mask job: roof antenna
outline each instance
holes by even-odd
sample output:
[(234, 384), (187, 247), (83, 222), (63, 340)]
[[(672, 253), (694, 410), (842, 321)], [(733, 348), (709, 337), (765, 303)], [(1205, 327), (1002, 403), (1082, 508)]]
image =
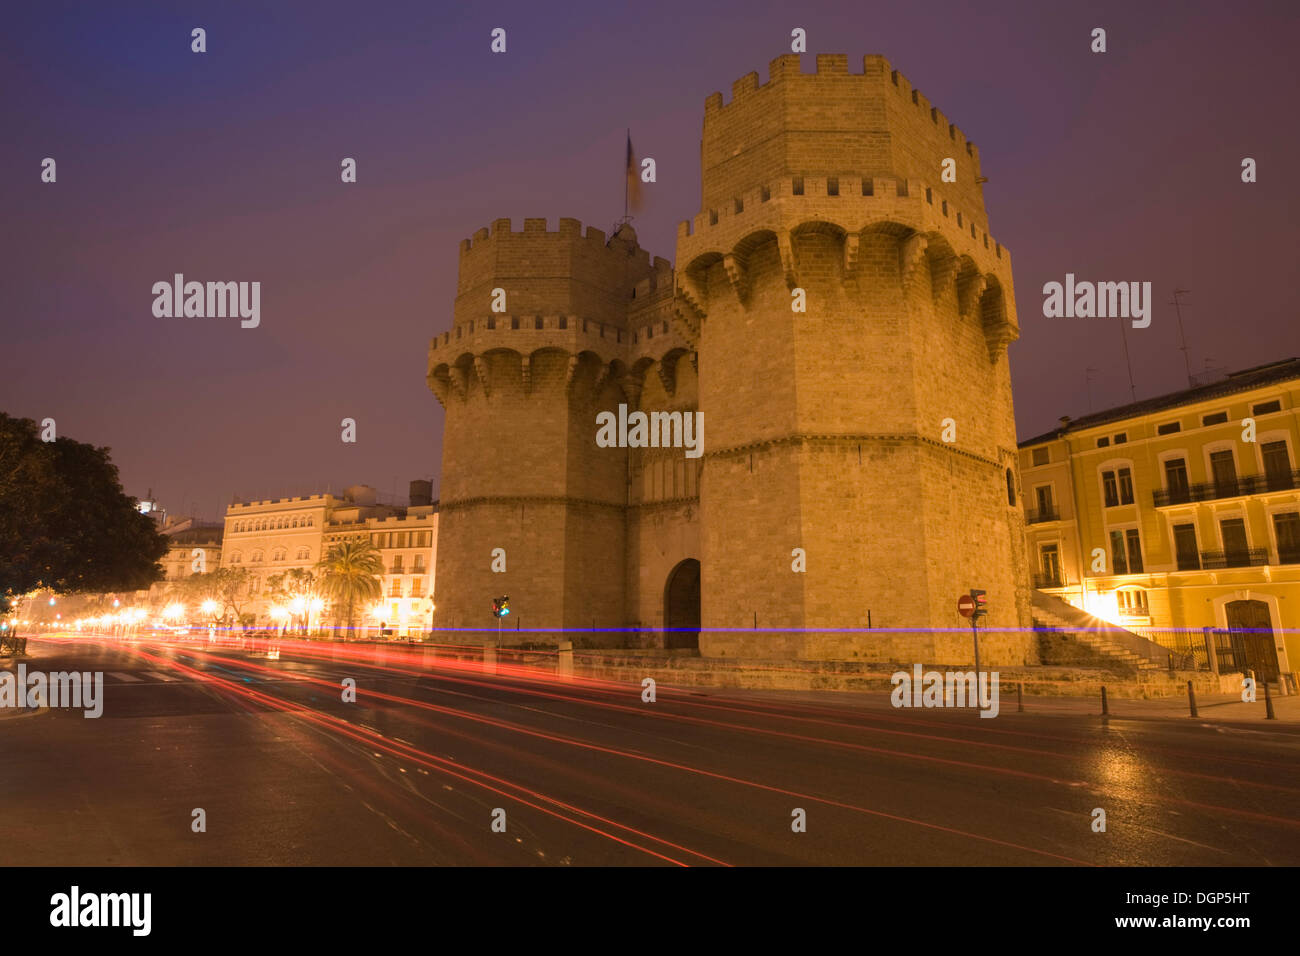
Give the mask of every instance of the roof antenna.
[(1126, 327), (1126, 319), (1121, 318), (1120, 323), (1125, 359), (1130, 385), (1130, 389), (1133, 403), (1137, 401), (1131, 362), (1127, 340)]
[(1175, 289), (1173, 293), (1173, 299), (1172, 303), (1175, 307), (1177, 313), (1181, 347), (1183, 353), (1186, 373), (1189, 387), (1196, 387), (1190, 368), (1188, 353), (1180, 307), (1179, 296), (1183, 294), (1189, 294), (1190, 290), (1182, 289)]

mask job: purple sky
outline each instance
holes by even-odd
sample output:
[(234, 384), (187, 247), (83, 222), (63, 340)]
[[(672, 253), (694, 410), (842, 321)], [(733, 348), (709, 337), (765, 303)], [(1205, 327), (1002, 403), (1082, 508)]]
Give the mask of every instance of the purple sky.
[[(673, 259), (677, 222), (698, 213), (703, 100), (783, 54), (794, 26), (808, 32), (807, 71), (816, 53), (883, 54), (980, 146), (991, 234), (1012, 252), (1022, 338), (1010, 351), (1021, 437), (1089, 412), (1088, 367), (1093, 411), (1129, 400), (1117, 323), (1042, 318), (1042, 284), (1065, 277), (1152, 281), (1157, 295), (1152, 327), (1128, 332), (1139, 398), (1186, 385), (1169, 292), (1189, 287), (1184, 314), (1193, 372), (1210, 361), (1236, 369), (1300, 354), (1293, 284), (1296, 250), (1300, 7), (1291, 3), (726, 3), (578, 4), (296, 3), (94, 4), (41, 2), (10, 6), (0, 43), (3, 358), (0, 410), (57, 422), (60, 434), (111, 447), (129, 495), (152, 489), (169, 510), (215, 517), (233, 496), (272, 497), (361, 482), (404, 496), (407, 480), (439, 472), (442, 411), (424, 383), (428, 338), (449, 325), (459, 241), (499, 217), (573, 217), (607, 230), (621, 212), (624, 127), (659, 170), (635, 227), (650, 253)], [(180, 271), (192, 279), (262, 281), (262, 327), (241, 330), (237, 319), (155, 319), (150, 287)], [(339, 183), (341, 157), (358, 159), (359, 183)], [(1089, 32), (1105, 26), (1110, 52), (1089, 53)], [(490, 29), (508, 30), (508, 53), (489, 53)], [(342, 417), (358, 420), (358, 444), (338, 440)], [(1240, 160), (1258, 160), (1259, 183), (1240, 183)], [(43, 157), (57, 159), (58, 184), (38, 181)], [(207, 29), (208, 53), (190, 53), (190, 29)]]

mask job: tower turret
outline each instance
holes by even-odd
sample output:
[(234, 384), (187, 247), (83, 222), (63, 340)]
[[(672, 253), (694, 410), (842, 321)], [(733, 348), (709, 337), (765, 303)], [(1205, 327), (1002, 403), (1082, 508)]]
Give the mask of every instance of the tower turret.
[[(989, 592), (992, 625), (1028, 625), (1028, 588), (1015, 469), (1016, 450), (1006, 346), (1018, 336), (1009, 254), (988, 232), (976, 148), (883, 59), (868, 55), (862, 74), (849, 74), (845, 56), (818, 56), (816, 74), (800, 74), (797, 55), (774, 59), (767, 84), (751, 73), (735, 83), (730, 104), (715, 93), (705, 101), (702, 210), (679, 228), (677, 254), (678, 328), (699, 355), (699, 400), (709, 434), (701, 496), (702, 605), (705, 628), (791, 628), (789, 636), (706, 635), (700, 648), (707, 653), (827, 656), (828, 636), (815, 648), (795, 629), (842, 628), (865, 622), (867, 609), (885, 626), (954, 627), (956, 595), (974, 586)], [(806, 572), (792, 571), (794, 548), (806, 554)], [(946, 159), (957, 181), (941, 182)]]

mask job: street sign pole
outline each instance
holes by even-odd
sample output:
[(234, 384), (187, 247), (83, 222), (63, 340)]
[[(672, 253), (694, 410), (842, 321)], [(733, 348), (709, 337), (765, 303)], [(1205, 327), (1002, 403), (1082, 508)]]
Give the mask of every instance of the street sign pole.
[(978, 629), (978, 619), (988, 612), (984, 601), (986, 591), (978, 589), (972, 589), (966, 594), (959, 597), (957, 605), (959, 614), (969, 618), (971, 623), (974, 652), (975, 669), (977, 684), (980, 679), (980, 663)]

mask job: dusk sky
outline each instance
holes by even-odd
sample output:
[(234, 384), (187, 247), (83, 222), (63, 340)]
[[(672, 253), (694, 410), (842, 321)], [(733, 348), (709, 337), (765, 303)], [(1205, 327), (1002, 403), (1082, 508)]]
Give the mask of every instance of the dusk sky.
[[(991, 235), (1011, 251), (1022, 338), (1009, 349), (1020, 437), (1130, 399), (1117, 321), (1042, 318), (1043, 283), (1064, 278), (1153, 282), (1153, 324), (1127, 332), (1139, 399), (1187, 386), (1170, 292), (1190, 288), (1183, 311), (1193, 373), (1210, 364), (1239, 369), (1300, 355), (1293, 281), (1296, 265), (1300, 5), (1280, 3), (1046, 3), (383, 3), (10, 4), (0, 42), (3, 369), (0, 411), (57, 422), (59, 434), (111, 448), (127, 493), (142, 498), (150, 487), (168, 510), (216, 518), (236, 494), (248, 500), (368, 483), (404, 499), (407, 481), (440, 471), (442, 410), (425, 384), (428, 339), (450, 326), (459, 241), (496, 219), (573, 217), (607, 231), (622, 212), (624, 129), (659, 171), (634, 226), (649, 252), (673, 260), (677, 223), (700, 211), (699, 143), (705, 97), (755, 69), (766, 83), (769, 60), (788, 51), (793, 27), (808, 31), (807, 72), (819, 53), (846, 53), (855, 72), (867, 53), (882, 54), (980, 147)], [(152, 285), (179, 272), (196, 281), (261, 281), (261, 327), (243, 330), (238, 319), (154, 318)], [(341, 158), (357, 158), (358, 183), (340, 183)], [(1090, 31), (1107, 29), (1108, 53), (1090, 53)], [(492, 28), (507, 29), (507, 53), (489, 52)], [(342, 418), (357, 419), (358, 443), (340, 442)], [(207, 30), (207, 53), (191, 53), (191, 28)], [(1241, 182), (1242, 158), (1258, 161), (1258, 183)], [(40, 182), (43, 158), (57, 160), (57, 183)], [(501, 467), (511, 468), (509, 434), (500, 435)]]

